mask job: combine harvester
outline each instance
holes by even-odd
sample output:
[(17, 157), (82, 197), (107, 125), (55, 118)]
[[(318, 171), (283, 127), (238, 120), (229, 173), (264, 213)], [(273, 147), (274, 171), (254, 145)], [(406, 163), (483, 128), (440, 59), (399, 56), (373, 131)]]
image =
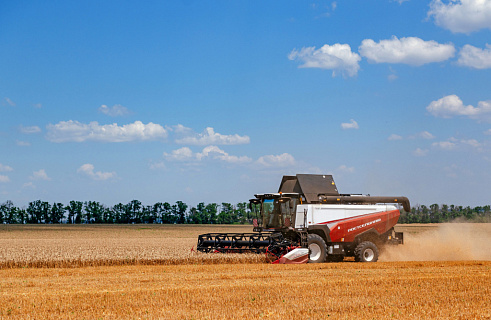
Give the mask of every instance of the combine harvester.
[(278, 193), (256, 194), (254, 199), (250, 199), (250, 208), (255, 214), (253, 233), (211, 233), (199, 235), (197, 250), (203, 252), (234, 253), (246, 253), (246, 252), (271, 254), (278, 259), (273, 263), (319, 263), (327, 261), (334, 262), (342, 261), (346, 257), (353, 257), (360, 262), (377, 262), (379, 255), (379, 248), (388, 244), (403, 244), (403, 233), (393, 231), (400, 215), (399, 205), (408, 213), (410, 209), (409, 200), (405, 197), (384, 197), (356, 194), (340, 194), (331, 175), (298, 174), (294, 176), (283, 176)]

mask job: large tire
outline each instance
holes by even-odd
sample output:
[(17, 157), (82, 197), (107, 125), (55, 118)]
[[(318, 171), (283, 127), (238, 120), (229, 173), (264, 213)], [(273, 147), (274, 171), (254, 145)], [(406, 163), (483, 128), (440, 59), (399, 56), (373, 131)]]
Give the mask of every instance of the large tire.
[(316, 234), (309, 234), (308, 236), (309, 258), (309, 263), (321, 263), (325, 262), (327, 255), (327, 247), (325, 242), (322, 237)]
[(379, 255), (379, 251), (376, 245), (373, 243), (369, 241), (365, 241), (358, 244), (354, 251), (355, 255), (355, 261), (360, 262), (376, 262), (378, 259)]

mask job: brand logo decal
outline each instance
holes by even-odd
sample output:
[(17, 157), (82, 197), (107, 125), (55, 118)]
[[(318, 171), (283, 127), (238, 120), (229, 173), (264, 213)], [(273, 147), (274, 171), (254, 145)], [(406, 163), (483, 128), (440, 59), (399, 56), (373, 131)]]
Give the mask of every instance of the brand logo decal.
[(374, 220), (358, 226), (348, 229), (347, 232), (351, 232), (365, 227), (381, 221), (380, 217), (379, 219)]

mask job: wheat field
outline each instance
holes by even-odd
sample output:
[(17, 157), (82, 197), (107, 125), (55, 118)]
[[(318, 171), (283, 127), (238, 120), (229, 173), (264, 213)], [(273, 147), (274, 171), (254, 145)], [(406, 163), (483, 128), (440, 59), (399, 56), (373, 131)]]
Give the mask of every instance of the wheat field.
[[(0, 226), (0, 318), (31, 319), (326, 319), (491, 319), (491, 260), (489, 247), (490, 225), (460, 226), (403, 226), (407, 244), (393, 248), (398, 251), (382, 253), (379, 263), (357, 263), (351, 262), (297, 265), (271, 265), (260, 255), (236, 255), (204, 254), (192, 252), (198, 234), (206, 232), (250, 232), (250, 226), (160, 226), (133, 225), (129, 226)], [(465, 253), (469, 243), (464, 239), (468, 232), (472, 232), (475, 250), (470, 254)], [(434, 251), (451, 251), (427, 259), (428, 249), (435, 246)], [(459, 231), (461, 247), (452, 242), (453, 231)], [(475, 244), (475, 239), (481, 239), (484, 245)], [(445, 245), (450, 242), (450, 250)]]

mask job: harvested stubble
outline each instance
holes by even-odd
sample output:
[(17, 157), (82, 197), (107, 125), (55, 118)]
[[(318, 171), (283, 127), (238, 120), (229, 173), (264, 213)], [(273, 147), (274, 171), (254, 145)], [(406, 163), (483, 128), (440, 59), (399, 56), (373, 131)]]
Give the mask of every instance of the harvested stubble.
[(491, 262), (475, 262), (383, 262), (371, 264), (343, 263), (312, 265), (281, 265), (259, 264), (155, 266), (142, 266), (42, 269), (0, 269), (0, 317), (32, 318), (37, 319), (192, 319), (326, 319), (491, 319)]

